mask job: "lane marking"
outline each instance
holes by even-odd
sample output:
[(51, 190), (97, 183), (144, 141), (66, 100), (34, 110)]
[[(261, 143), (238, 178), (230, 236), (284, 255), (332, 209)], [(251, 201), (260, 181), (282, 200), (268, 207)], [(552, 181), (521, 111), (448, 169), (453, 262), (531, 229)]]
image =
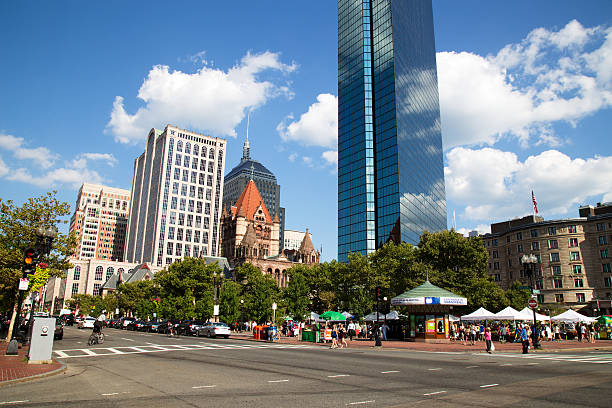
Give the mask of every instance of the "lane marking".
[(289, 380), (287, 379), (284, 379), (280, 380), (268, 380), (268, 383), (276, 383), (285, 382), (289, 382)]
[(125, 338), (121, 338), (122, 340), (131, 341), (132, 341), (132, 342), (136, 340)]
[(115, 392), (113, 393), (104, 393), (100, 395), (105, 396), (119, 395), (119, 392)]
[(480, 367), (477, 365), (472, 365), (474, 366), (470, 366), (464, 367), (467, 369)]
[(379, 372), (383, 374), (392, 373), (398, 373), (401, 371), (393, 370), (389, 370), (391, 371), (387, 371)]
[(12, 401), (0, 402), (0, 405), (16, 404), (21, 403), (25, 403), (30, 401), (28, 400), (19, 400), (17, 401)]
[(501, 366), (512, 366), (512, 364), (511, 363), (507, 363), (505, 364), (501, 364)]
[(351, 375), (345, 374), (340, 374), (336, 375), (329, 375), (326, 377), (331, 378), (344, 377), (348, 377)]
[(201, 386), (193, 386), (192, 389), (196, 389), (209, 388), (213, 388), (217, 386), (215, 385), (205, 385)]
[(108, 348), (106, 349), (116, 354), (123, 354), (125, 353), (121, 351), (114, 348)]
[(347, 403), (346, 405), (349, 406), (357, 405), (361, 405), (366, 404), (373, 403), (376, 401), (374, 400), (369, 400), (367, 401), (363, 401)]
[(98, 354), (93, 351), (94, 350), (86, 349), (82, 349), (83, 352), (91, 356), (97, 356)]
[(541, 363), (533, 362), (531, 363), (526, 364), (528, 365), (538, 365)]
[(500, 385), (496, 383), (494, 384), (481, 385), (480, 388), (487, 388), (492, 387)]
[(69, 357), (69, 355), (62, 351), (55, 351), (55, 352), (58, 356), (58, 358), (64, 358)]
[(435, 392), (422, 394), (425, 396), (435, 395), (445, 393), (448, 391), (439, 391)]
[(437, 371), (442, 370), (442, 368), (429, 368), (428, 371)]

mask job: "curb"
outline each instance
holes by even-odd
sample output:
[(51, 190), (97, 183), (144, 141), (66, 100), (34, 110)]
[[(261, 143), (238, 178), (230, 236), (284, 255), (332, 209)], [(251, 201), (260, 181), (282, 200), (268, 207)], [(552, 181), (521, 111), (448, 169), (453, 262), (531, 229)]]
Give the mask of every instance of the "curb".
[(31, 381), (44, 378), (63, 373), (68, 369), (66, 363), (59, 361), (53, 360), (61, 364), (61, 367), (51, 371), (35, 375), (23, 377), (21, 378), (10, 380), (0, 382), (0, 388), (6, 386), (19, 383)]

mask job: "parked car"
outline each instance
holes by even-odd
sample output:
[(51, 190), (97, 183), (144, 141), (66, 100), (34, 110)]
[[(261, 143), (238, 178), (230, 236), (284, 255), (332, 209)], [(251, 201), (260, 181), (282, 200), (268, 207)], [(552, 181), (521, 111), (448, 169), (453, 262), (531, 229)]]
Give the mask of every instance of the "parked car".
[(158, 327), (158, 333), (168, 334), (168, 328), (169, 330), (168, 322), (170, 322), (174, 327), (175, 333), (180, 322), (179, 320), (173, 319), (172, 320), (166, 321)]
[(229, 338), (230, 334), (230, 327), (226, 323), (220, 322), (209, 322), (198, 329), (197, 333), (198, 337), (202, 336), (211, 337), (223, 336), (225, 338)]
[(63, 338), (64, 332), (63, 327), (64, 325), (62, 321), (58, 316), (55, 321), (54, 341), (55, 340), (62, 340)]
[(74, 314), (65, 314), (61, 316), (60, 317), (60, 318), (65, 326), (73, 326), (75, 323), (75, 318)]
[(126, 327), (126, 330), (130, 330), (135, 331), (139, 330), (146, 324), (144, 321), (140, 320), (133, 320), (129, 322)]
[(90, 328), (93, 329), (96, 319), (92, 317), (87, 316), (87, 317), (82, 318), (82, 320), (80, 320), (77, 327), (80, 329)]
[(122, 317), (120, 320), (121, 324), (119, 326), (120, 329), (127, 329), (128, 324), (136, 319), (132, 317)]
[(107, 327), (112, 328), (118, 328), (119, 322), (119, 320), (117, 319), (111, 319), (107, 321)]
[(167, 326), (167, 322), (165, 321), (154, 321), (156, 322), (150, 321), (152, 322), (148, 322), (145, 328), (145, 331), (159, 333), (162, 326)]
[(197, 335), (197, 330), (205, 324), (203, 321), (195, 320), (187, 320), (179, 324), (177, 332), (182, 335), (190, 336)]

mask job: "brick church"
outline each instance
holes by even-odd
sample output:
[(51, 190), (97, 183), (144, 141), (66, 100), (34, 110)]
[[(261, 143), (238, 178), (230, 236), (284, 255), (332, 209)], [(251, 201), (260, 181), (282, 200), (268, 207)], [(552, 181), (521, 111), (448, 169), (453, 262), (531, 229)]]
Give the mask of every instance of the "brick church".
[(230, 211), (224, 210), (221, 217), (222, 231), (221, 247), (223, 257), (227, 258), (232, 268), (248, 262), (259, 268), (263, 273), (271, 275), (280, 287), (286, 287), (288, 282), (288, 276), (287, 272), (293, 265), (300, 264), (310, 265), (319, 263), (320, 253), (316, 251), (310, 238), (310, 233), (306, 232), (299, 249), (279, 251), (280, 222), (276, 214), (272, 218), (254, 181), (250, 180), (235, 203), (230, 207)]

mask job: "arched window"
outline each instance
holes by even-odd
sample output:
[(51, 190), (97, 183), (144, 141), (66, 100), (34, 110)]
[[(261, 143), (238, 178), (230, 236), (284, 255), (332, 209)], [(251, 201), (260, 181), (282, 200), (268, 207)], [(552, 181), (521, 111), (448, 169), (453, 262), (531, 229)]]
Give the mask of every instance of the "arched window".
[(185, 152), (186, 154), (190, 154), (191, 152), (191, 146), (189, 142), (188, 141), (185, 145)]
[(95, 280), (99, 281), (102, 280), (103, 268), (102, 266), (97, 266), (95, 272)]
[(81, 268), (80, 266), (76, 266), (74, 269), (74, 271), (73, 280), (78, 281), (80, 278), (80, 274)]
[(196, 144), (194, 144), (193, 149), (193, 153), (194, 155), (198, 155), (199, 153), (199, 146)]
[(177, 151), (182, 151), (182, 147), (183, 147), (182, 141), (179, 140), (177, 143)]
[(202, 157), (206, 157), (207, 151), (206, 147), (204, 146), (203, 146), (201, 151), (201, 155)]
[(119, 274), (124, 273), (124, 268), (119, 268), (118, 271)]
[(114, 268), (112, 267), (108, 267), (106, 271), (106, 280), (107, 282), (114, 273)]
[(267, 269), (267, 273), (271, 275), (272, 274), (272, 270), (273, 269), (269, 268)]
[(209, 157), (210, 159), (214, 159), (214, 154), (215, 152), (213, 148), (211, 148), (209, 152)]

